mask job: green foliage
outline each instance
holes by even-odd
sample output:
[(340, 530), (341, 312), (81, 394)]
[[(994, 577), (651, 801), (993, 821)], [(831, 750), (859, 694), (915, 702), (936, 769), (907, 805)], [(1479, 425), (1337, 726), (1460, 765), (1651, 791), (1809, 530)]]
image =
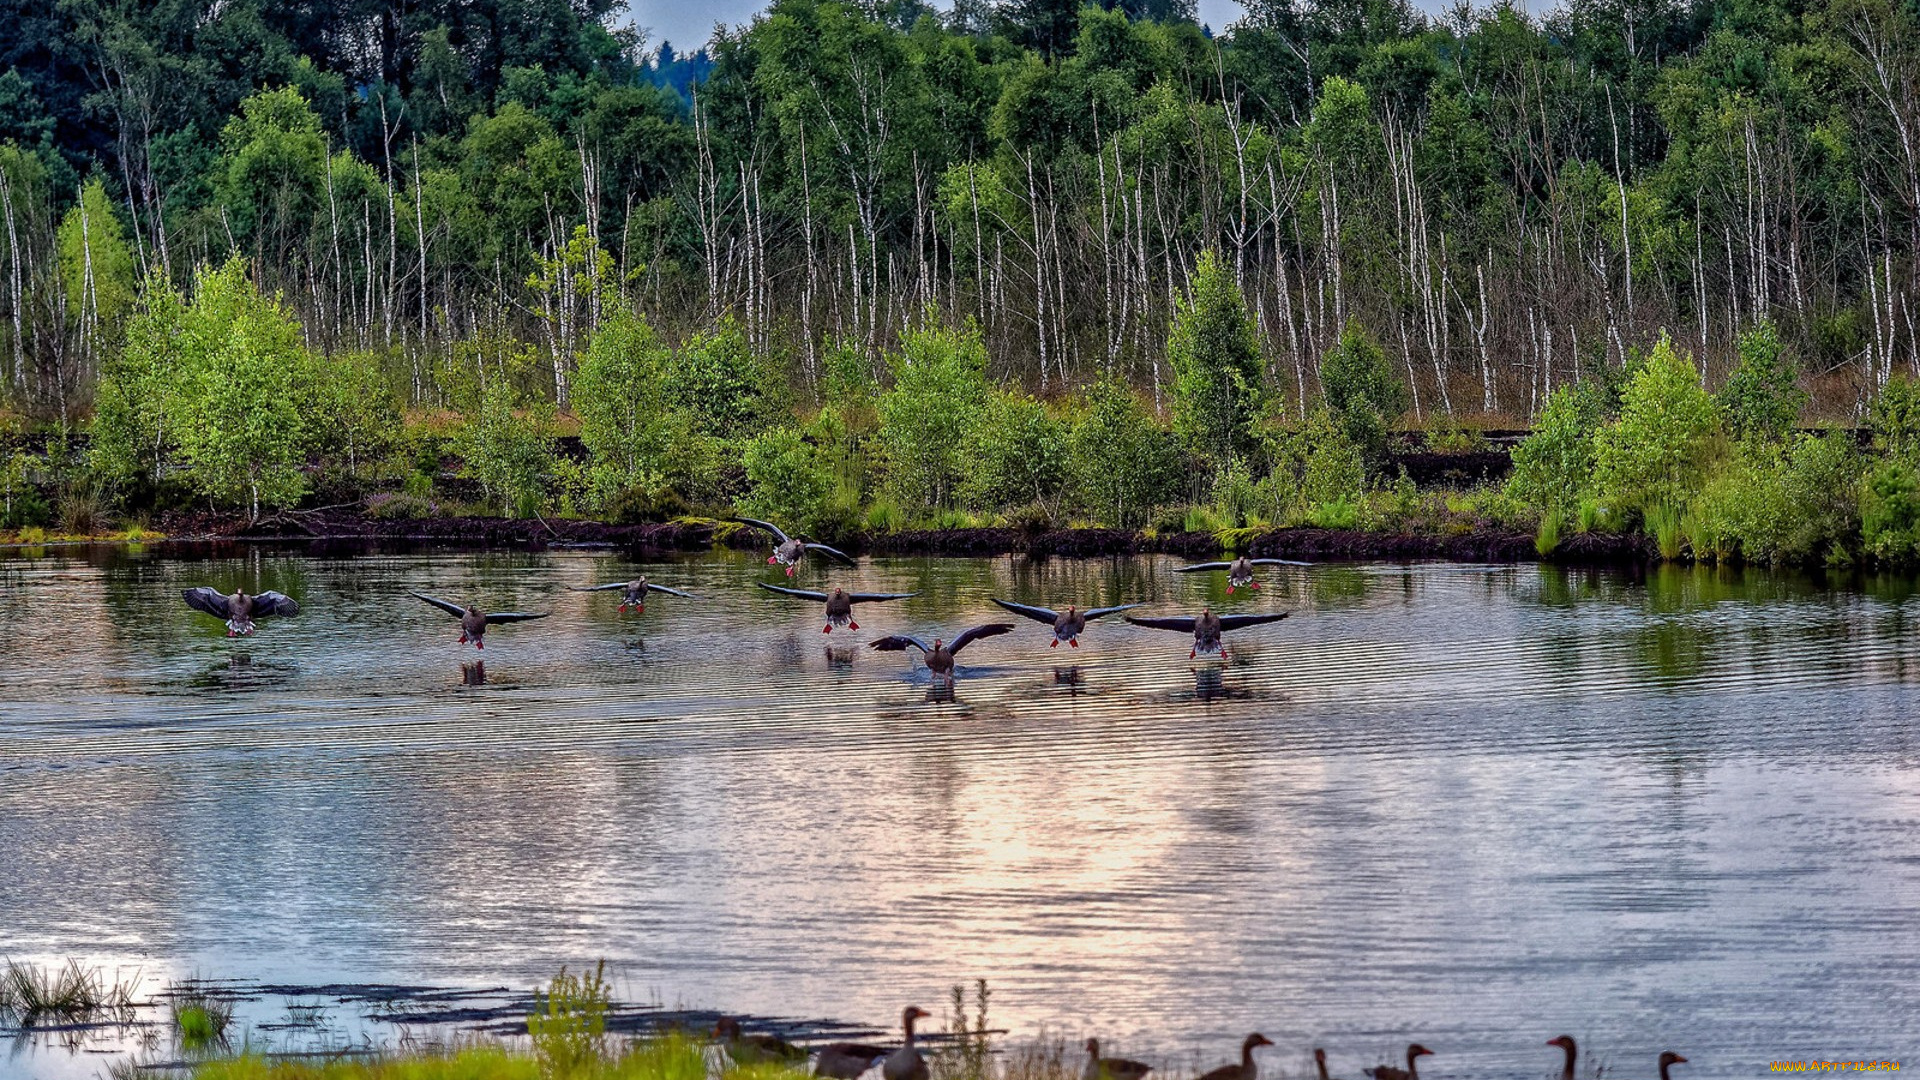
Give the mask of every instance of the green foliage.
[(134, 259), (124, 228), (101, 180), (93, 179), (82, 188), (80, 198), (62, 219), (57, 235), (59, 266), (70, 318), (77, 324), (93, 325), (110, 340), (134, 303)]
[(1349, 442), (1358, 447), (1369, 464), (1377, 462), (1384, 453), (1387, 431), (1406, 409), (1407, 392), (1379, 344), (1355, 321), (1350, 321), (1342, 332), (1339, 342), (1322, 358), (1319, 374), (1326, 406)]
[(1867, 551), (1878, 559), (1901, 564), (1911, 564), (1920, 560), (1920, 470), (1906, 458), (1891, 458), (1875, 464), (1863, 479), (1861, 501), (1862, 541)]
[(606, 1060), (605, 1020), (610, 1004), (610, 993), (604, 977), (605, 962), (601, 961), (591, 974), (574, 975), (563, 967), (540, 998), (540, 1010), (527, 1018), (528, 1033), (544, 1070), (550, 1075), (567, 1076), (582, 1072)]
[(1594, 443), (1596, 490), (1613, 505), (1676, 510), (1683, 508), (1702, 483), (1722, 444), (1719, 415), (1714, 402), (1700, 386), (1694, 367), (1664, 336), (1624, 390), (1619, 418), (1601, 428)]
[(1068, 467), (1081, 500), (1105, 523), (1120, 528), (1138, 527), (1150, 519), (1156, 509), (1177, 500), (1184, 476), (1179, 450), (1172, 435), (1159, 426), (1135, 394), (1119, 382), (1104, 381), (1094, 387), (1070, 434), (1068, 448)]
[(1258, 340), (1238, 284), (1213, 250), (1202, 252), (1193, 279), (1190, 297), (1178, 304), (1169, 335), (1167, 354), (1176, 377), (1173, 414), (1175, 430), (1194, 453), (1216, 470), (1230, 467), (1237, 457), (1251, 453), (1256, 445), (1254, 426), (1264, 399), (1264, 370)]
[(1544, 512), (1570, 511), (1590, 489), (1595, 461), (1595, 435), (1606, 420), (1604, 389), (1586, 381), (1557, 389), (1547, 401), (1530, 434), (1514, 449), (1507, 491), (1515, 500)]
[(1742, 335), (1738, 343), (1738, 365), (1717, 397), (1729, 431), (1739, 438), (1781, 439), (1792, 429), (1809, 396), (1796, 385), (1797, 373), (1773, 324), (1763, 322)]
[(1895, 376), (1883, 386), (1870, 406), (1869, 423), (1874, 448), (1885, 455), (1906, 458), (1920, 457), (1920, 383), (1903, 376)]
[(903, 506), (933, 509), (951, 508), (956, 500), (968, 463), (968, 443), (982, 415), (988, 395), (985, 347), (977, 331), (938, 327), (904, 332), (899, 352), (888, 359), (895, 383), (879, 398), (880, 444), (886, 459), (888, 493)]
[(1271, 473), (1261, 482), (1277, 520), (1303, 520), (1332, 505), (1355, 505), (1365, 489), (1366, 469), (1360, 445), (1354, 442), (1329, 409), (1323, 406), (1311, 409), (1305, 419), (1268, 428), (1268, 454), (1273, 463)]
[(743, 461), (750, 489), (740, 508), (752, 516), (785, 523), (793, 530), (820, 533), (831, 531), (823, 528), (831, 523), (829, 503), (835, 487), (832, 469), (819, 450), (804, 440), (799, 432), (791, 428), (778, 428), (759, 434), (747, 442)]
[(478, 481), (495, 507), (519, 518), (538, 516), (548, 497), (547, 478), (554, 468), (552, 407), (542, 402), (516, 412), (514, 390), (504, 382), (495, 380), (484, 388), (478, 413), (469, 419), (462, 433), (461, 449), (467, 475)]
[(398, 446), (401, 420), (397, 400), (378, 356), (368, 353), (340, 353), (329, 359), (316, 359), (311, 381), (311, 405), (315, 422), (315, 448), (342, 463), (349, 478), (360, 479), (366, 467), (388, 455)]
[(606, 508), (627, 492), (653, 489), (663, 481), (668, 444), (672, 434), (663, 374), (669, 355), (641, 314), (623, 306), (610, 311), (596, 334), (591, 338), (574, 381), (572, 404), (580, 422), (580, 438), (588, 453), (588, 492), (594, 505)]
[(664, 390), (668, 404), (688, 416), (696, 433), (717, 438), (738, 438), (760, 429), (774, 417), (779, 408), (770, 373), (753, 351), (740, 325), (728, 318), (712, 329), (696, 335), (666, 360)]
[(1743, 443), (1711, 480), (1689, 508), (1687, 530), (1695, 558), (1725, 561), (1737, 559), (1759, 564), (1780, 564), (1839, 557), (1860, 529), (1860, 455), (1844, 433), (1824, 437), (1794, 436), (1784, 445), (1751, 440)]
[(1024, 394), (996, 392), (989, 397), (987, 405), (969, 437), (969, 465), (961, 484), (965, 501), (973, 508), (987, 510), (1021, 505), (1038, 506), (1055, 517), (1068, 479), (1071, 426), (1044, 403)]

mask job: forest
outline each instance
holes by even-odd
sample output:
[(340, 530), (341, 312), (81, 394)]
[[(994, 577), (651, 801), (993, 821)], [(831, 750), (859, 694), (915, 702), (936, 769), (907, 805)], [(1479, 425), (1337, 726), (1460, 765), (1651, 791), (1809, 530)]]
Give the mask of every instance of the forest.
[[(1299, 524), (1370, 529), (1525, 528), (1548, 554), (1577, 532), (1640, 532), (1666, 557), (1773, 562), (1910, 561), (1920, 549), (1920, 361), (1920, 9), (1910, 0), (1577, 0), (1543, 15), (1464, 3), (1435, 18), (1399, 0), (1256, 1), (1232, 27), (1204, 28), (1178, 0), (960, 2), (781, 0), (691, 52), (622, 28), (618, 0), (0, 1), (0, 377), (5, 387), (4, 525), (77, 534), (196, 506), (246, 515), (356, 498), (376, 517), (474, 512), (650, 520), (751, 511), (825, 534), (999, 522), (1213, 531)], [(1503, 430), (1528, 430), (1506, 479), (1424, 491), (1391, 467), (1396, 448), (1471, 449)]]

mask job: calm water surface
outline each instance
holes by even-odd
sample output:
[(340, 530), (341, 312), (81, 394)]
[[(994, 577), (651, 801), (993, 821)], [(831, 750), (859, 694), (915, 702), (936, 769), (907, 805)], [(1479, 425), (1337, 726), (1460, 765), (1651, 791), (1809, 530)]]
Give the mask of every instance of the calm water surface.
[[(669, 1003), (885, 1023), (909, 1000), (934, 1007), (957, 979), (988, 978), (997, 1019), (1020, 1032), (1100, 1033), (1171, 1068), (1217, 1064), (1249, 1029), (1280, 1042), (1271, 1063), (1297, 1072), (1314, 1043), (1350, 1078), (1415, 1037), (1435, 1049), (1431, 1077), (1540, 1077), (1558, 1064), (1545, 1039), (1566, 1030), (1632, 1077), (1669, 1045), (1692, 1058), (1685, 1077), (1757, 1076), (1772, 1058), (1918, 1058), (1920, 1026), (1920, 604), (1905, 581), (1836, 586), (1790, 577), (1672, 569), (1637, 578), (1526, 567), (1333, 566), (1273, 573), (1255, 594), (1174, 575), (1167, 561), (865, 560), (859, 572), (804, 568), (795, 582), (922, 592), (909, 602), (860, 608), (858, 633), (820, 633), (819, 607), (760, 594), (761, 560), (726, 552), (640, 564), (607, 554), (415, 554), (331, 559), (255, 550), (201, 560), (122, 552), (0, 560), (0, 955), (138, 966), (149, 975), (530, 986), (564, 963), (610, 958), (631, 991)], [(989, 595), (1065, 605), (1149, 599), (1154, 609), (1293, 610), (1289, 621), (1231, 636), (1233, 664), (1189, 663), (1184, 637), (1103, 621), (1069, 652), (1036, 623), (973, 647), (949, 702), (907, 656), (845, 648), (897, 630), (932, 635), (1000, 616)], [(237, 645), (178, 600), (182, 586), (281, 588), (306, 608)], [(403, 594), (407, 587), (554, 617), (488, 634), (488, 686), (462, 687), (454, 621)], [(639, 570), (710, 599), (655, 596), (644, 615), (618, 615), (616, 595), (561, 592)], [(16, 1055), (0, 1073), (56, 1067)]]

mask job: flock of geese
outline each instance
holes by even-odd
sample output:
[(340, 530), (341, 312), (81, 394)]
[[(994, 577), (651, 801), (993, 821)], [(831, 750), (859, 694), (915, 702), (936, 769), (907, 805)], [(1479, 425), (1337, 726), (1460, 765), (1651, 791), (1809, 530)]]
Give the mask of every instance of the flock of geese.
[[(225, 621), (228, 637), (252, 635), (259, 620), (296, 615), (300, 609), (295, 600), (276, 591), (225, 594), (209, 586), (183, 590), (183, 598), (190, 607)], [(1191, 659), (1204, 655), (1226, 658), (1225, 632), (1286, 619), (1288, 612), (1219, 615), (1204, 607), (1199, 614), (1188, 616), (1123, 616), (1129, 624), (1192, 635)], [(936, 679), (951, 683), (957, 655), (973, 642), (1013, 631), (1013, 623), (989, 623), (964, 629), (950, 638), (936, 637), (930, 642), (910, 634), (892, 635), (870, 642), (869, 647), (881, 651), (920, 650), (925, 667)], [(824, 605), (824, 634), (839, 628), (858, 630), (854, 605), (907, 599), (918, 593), (857, 592), (838, 587), (826, 592), (773, 585), (762, 581), (755, 584), (771, 592)], [(993, 598), (993, 602), (1011, 613), (1049, 625), (1053, 631), (1052, 649), (1064, 643), (1076, 649), (1090, 621), (1143, 606), (1138, 603), (1087, 609), (1069, 605), (1064, 611)], [(482, 649), (489, 627), (546, 618), (551, 612), (491, 612), (411, 590), (410, 595), (454, 617), (461, 628), (460, 642)], [(858, 566), (850, 556), (830, 546), (790, 535), (772, 523), (740, 517), (738, 522), (767, 532), (774, 540), (767, 564), (783, 566), (789, 578), (811, 552), (849, 567)], [(1240, 557), (1230, 561), (1198, 563), (1176, 568), (1181, 573), (1226, 571), (1228, 594), (1239, 588), (1259, 589), (1255, 568), (1265, 565), (1307, 566), (1303, 561)], [(698, 599), (694, 594), (652, 582), (643, 576), (632, 580), (585, 587), (567, 586), (572, 591), (621, 591), (620, 611), (644, 612), (649, 592)]]
[[(833, 1042), (814, 1050), (814, 1075), (832, 1080), (856, 1080), (878, 1065), (884, 1080), (929, 1080), (929, 1065), (916, 1042), (915, 1023), (932, 1014), (911, 1005), (902, 1014), (904, 1042), (895, 1048), (852, 1042)], [(768, 1033), (744, 1033), (737, 1019), (721, 1018), (712, 1033), (733, 1059), (743, 1065), (767, 1062), (803, 1063), (809, 1051)], [(1090, 1037), (1085, 1043), (1086, 1059), (1082, 1080), (1143, 1080), (1153, 1067), (1135, 1060), (1101, 1056), (1099, 1040)], [(1197, 1080), (1259, 1080), (1254, 1050), (1276, 1044), (1257, 1032), (1243, 1040), (1239, 1061), (1220, 1066), (1201, 1075)], [(1417, 1042), (1406, 1047), (1405, 1068), (1384, 1064), (1362, 1071), (1373, 1080), (1418, 1080), (1418, 1059), (1435, 1053)], [(1548, 1040), (1546, 1045), (1560, 1048), (1564, 1055), (1561, 1080), (1576, 1080), (1577, 1045), (1570, 1034)], [(1687, 1058), (1668, 1050), (1658, 1058), (1659, 1080), (1670, 1080), (1669, 1067), (1687, 1062)], [(1319, 1080), (1330, 1080), (1325, 1049), (1312, 1050)]]

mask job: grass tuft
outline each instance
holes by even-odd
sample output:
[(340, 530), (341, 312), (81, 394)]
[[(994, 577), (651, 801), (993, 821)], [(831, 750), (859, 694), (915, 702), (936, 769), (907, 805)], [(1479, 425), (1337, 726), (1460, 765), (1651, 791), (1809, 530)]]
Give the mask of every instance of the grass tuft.
[(7, 961), (5, 971), (0, 973), (0, 1017), (12, 1020), (22, 1027), (31, 1027), (44, 1022), (65, 1023), (86, 1022), (107, 1015), (126, 1014), (134, 1007), (133, 994), (137, 979), (108, 984), (98, 968), (83, 968), (77, 959), (70, 959), (57, 968)]

